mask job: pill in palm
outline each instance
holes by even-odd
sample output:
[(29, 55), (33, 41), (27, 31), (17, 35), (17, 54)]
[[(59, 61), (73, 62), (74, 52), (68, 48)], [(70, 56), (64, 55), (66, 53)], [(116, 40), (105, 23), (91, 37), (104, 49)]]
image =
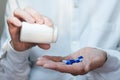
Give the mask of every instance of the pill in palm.
[(75, 61), (74, 59), (69, 59), (71, 60), (63, 60), (62, 62), (68, 65), (70, 65), (76, 62)]
[(76, 59), (63, 60), (62, 62), (68, 65), (72, 65), (74, 63), (78, 63), (83, 61), (83, 56), (80, 56)]

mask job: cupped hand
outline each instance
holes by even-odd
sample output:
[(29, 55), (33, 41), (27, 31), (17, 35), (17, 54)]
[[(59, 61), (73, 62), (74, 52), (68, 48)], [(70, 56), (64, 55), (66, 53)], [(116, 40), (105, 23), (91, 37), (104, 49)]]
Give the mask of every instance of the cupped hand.
[[(85, 48), (84, 48), (76, 52), (64, 57), (58, 56), (46, 56), (48, 55), (38, 58), (38, 59), (36, 63), (38, 66), (42, 66), (46, 68), (55, 70), (65, 73), (69, 73), (75, 75), (82, 75), (88, 73), (88, 72), (96, 69), (102, 66), (103, 66), (106, 61), (107, 57), (106, 52), (103, 51), (99, 49), (87, 47)], [(80, 56), (83, 56), (83, 61), (78, 63), (74, 63), (71, 65), (67, 65), (61, 61), (63, 60), (76, 59)]]

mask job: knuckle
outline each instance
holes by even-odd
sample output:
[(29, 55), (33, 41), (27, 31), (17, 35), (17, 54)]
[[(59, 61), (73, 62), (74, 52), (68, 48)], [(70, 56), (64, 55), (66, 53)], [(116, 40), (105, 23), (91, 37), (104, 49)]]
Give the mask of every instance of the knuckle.
[(7, 19), (8, 24), (11, 20), (12, 18), (10, 15)]
[(30, 7), (24, 7), (26, 8), (22, 9), (28, 13), (33, 13), (33, 9)]
[(42, 20), (42, 17), (37, 11), (33, 10), (31, 10), (31, 14), (35, 17), (37, 18), (41, 18)]
[(7, 23), (9, 24), (10, 23), (14, 23), (16, 20), (16, 18), (11, 16), (7, 18)]
[(7, 23), (9, 24), (13, 22), (14, 20), (15, 22), (15, 17), (9, 16), (7, 19)]
[(30, 12), (32, 13), (30, 14), (38, 15), (39, 13), (35, 10), (33, 8), (27, 7), (25, 9)]
[(14, 15), (18, 14), (21, 10), (22, 9), (15, 9), (13, 13)]

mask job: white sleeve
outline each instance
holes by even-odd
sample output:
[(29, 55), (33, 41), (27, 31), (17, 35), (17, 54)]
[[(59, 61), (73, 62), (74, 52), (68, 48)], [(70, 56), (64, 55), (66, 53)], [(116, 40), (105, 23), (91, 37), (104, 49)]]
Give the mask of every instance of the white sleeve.
[(4, 57), (3, 55), (0, 61), (0, 79), (3, 80), (29, 80), (28, 74), (29, 76), (30, 68), (28, 58), (29, 54), (29, 50), (27, 50), (23, 52), (18, 52), (14, 50), (11, 46), (9, 42), (8, 43), (8, 44), (6, 48), (6, 53), (4, 53)]
[(105, 64), (101, 67), (95, 70), (94, 72), (97, 74), (99, 74), (95, 76), (96, 80), (120, 80), (120, 52), (116, 50), (104, 49), (103, 50), (107, 52), (107, 60)]

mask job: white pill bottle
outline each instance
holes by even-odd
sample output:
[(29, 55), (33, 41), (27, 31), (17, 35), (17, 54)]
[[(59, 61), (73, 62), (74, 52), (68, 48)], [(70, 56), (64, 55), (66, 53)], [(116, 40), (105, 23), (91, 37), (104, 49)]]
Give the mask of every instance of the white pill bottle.
[(37, 43), (53, 43), (57, 41), (58, 33), (57, 27), (50, 27), (44, 24), (43, 25), (37, 24), (31, 24), (26, 22), (22, 22), (22, 25), (20, 33), (20, 41), (24, 42)]

